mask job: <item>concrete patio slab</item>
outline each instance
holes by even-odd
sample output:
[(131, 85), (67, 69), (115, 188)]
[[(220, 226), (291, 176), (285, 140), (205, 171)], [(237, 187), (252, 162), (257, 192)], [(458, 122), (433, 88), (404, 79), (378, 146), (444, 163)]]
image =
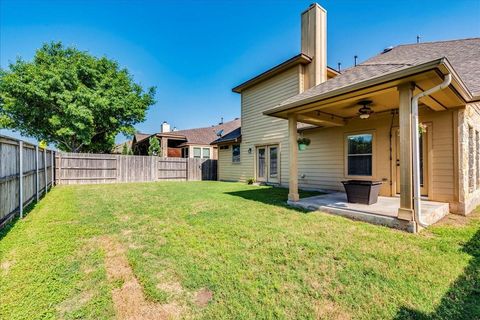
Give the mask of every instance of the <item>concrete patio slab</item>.
[[(342, 192), (336, 192), (302, 199), (296, 202), (288, 201), (288, 205), (312, 211), (317, 210), (375, 224), (383, 225), (412, 232), (414, 231), (414, 226), (413, 222), (397, 219), (397, 211), (400, 205), (400, 199), (397, 197), (379, 197), (377, 203), (370, 205), (351, 203), (348, 204), (346, 194)], [(429, 225), (433, 224), (441, 219), (449, 213), (449, 204), (446, 203), (422, 200), (422, 210), (423, 220)]]

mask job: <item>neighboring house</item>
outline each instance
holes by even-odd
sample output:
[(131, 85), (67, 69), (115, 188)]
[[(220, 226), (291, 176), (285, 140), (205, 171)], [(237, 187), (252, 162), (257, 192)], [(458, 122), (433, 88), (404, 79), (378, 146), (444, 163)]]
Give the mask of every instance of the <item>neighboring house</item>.
[(128, 149), (131, 149), (132, 145), (132, 140), (128, 140), (124, 142), (119, 144), (116, 144), (112, 151), (112, 154), (122, 154), (125, 143), (126, 144)]
[[(480, 38), (404, 45), (386, 49), (382, 53), (338, 74), (326, 65), (326, 11), (317, 4), (313, 4), (301, 15), (301, 53), (285, 62), (234, 88), (233, 91), (241, 94), (241, 128), (229, 139), (219, 139), (215, 142), (219, 147), (219, 180), (242, 181), (254, 177), (257, 181), (289, 187), (289, 200), (293, 203), (299, 201), (298, 188), (324, 190), (343, 191), (342, 181), (350, 179), (383, 181), (379, 195), (400, 199), (393, 218), (416, 229), (421, 223), (414, 208), (419, 207), (413, 196), (416, 184), (412, 181), (414, 165), (418, 163), (420, 168), (420, 184), (419, 191), (424, 199), (447, 203), (447, 211), (462, 214), (470, 213), (480, 202)], [(419, 118), (421, 131), (419, 161), (413, 155), (414, 118), (412, 114), (412, 97), (447, 80), (451, 76), (452, 80), (447, 87), (420, 99)], [(312, 144), (304, 151), (297, 151), (298, 137), (310, 138)]]
[(240, 127), (240, 119), (237, 118), (231, 121), (218, 123), (220, 124), (209, 127), (180, 130), (170, 130), (170, 125), (164, 121), (161, 126), (161, 132), (154, 134), (147, 134), (139, 133), (134, 136), (133, 143), (134, 154), (143, 155), (148, 155), (149, 141), (150, 137), (156, 137), (159, 141), (162, 151), (161, 157), (203, 158), (204, 159), (217, 159), (217, 147), (210, 144), (215, 140), (225, 136)]

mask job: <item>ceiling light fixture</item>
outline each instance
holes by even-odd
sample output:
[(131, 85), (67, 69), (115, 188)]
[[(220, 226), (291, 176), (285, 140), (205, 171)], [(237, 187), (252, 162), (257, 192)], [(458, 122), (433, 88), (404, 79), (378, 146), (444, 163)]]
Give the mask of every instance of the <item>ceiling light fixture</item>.
[(364, 101), (360, 101), (359, 104), (359, 105), (363, 106), (359, 109), (359, 117), (362, 119), (368, 119), (373, 112), (375, 112), (371, 109), (370, 104), (373, 102), (369, 100), (362, 100)]

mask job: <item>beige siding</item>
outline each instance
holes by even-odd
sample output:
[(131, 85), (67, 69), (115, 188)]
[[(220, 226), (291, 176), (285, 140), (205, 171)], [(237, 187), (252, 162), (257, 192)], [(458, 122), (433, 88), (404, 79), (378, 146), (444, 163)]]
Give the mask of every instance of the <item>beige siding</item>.
[[(287, 133), (288, 125), (286, 120), (270, 117), (263, 115), (263, 111), (271, 108), (290, 97), (299, 93), (299, 86), (300, 84), (298, 67), (293, 67), (278, 75), (242, 92), (242, 107), (241, 114), (242, 128), (241, 161), (239, 164), (231, 164), (231, 147), (227, 150), (219, 150), (219, 180), (243, 180), (255, 176), (254, 166), (255, 158), (255, 149), (256, 145), (265, 144), (279, 144), (280, 148), (280, 178), (282, 184), (288, 184), (288, 146)], [(247, 153), (250, 148), (252, 153)]]
[[(304, 136), (311, 139), (311, 144), (307, 150), (299, 152), (299, 187), (305, 189), (317, 189), (336, 190), (343, 191), (343, 186), (340, 181), (347, 179), (344, 169), (345, 167), (345, 134), (369, 131), (374, 133), (374, 148), (373, 152), (374, 156), (373, 179), (378, 180), (387, 179), (388, 181), (383, 185), (381, 190), (382, 194), (390, 194), (390, 188), (389, 184), (390, 176), (390, 165), (389, 157), (390, 135), (390, 127), (391, 115), (384, 115), (373, 117), (366, 121), (358, 119), (351, 119), (346, 126), (313, 130), (305, 132)], [(397, 125), (398, 127), (398, 117), (396, 117)]]
[[(312, 189), (343, 190), (342, 180), (348, 179), (345, 174), (345, 134), (366, 131), (373, 131), (375, 141), (374, 150), (374, 157), (373, 180), (385, 180), (381, 190), (381, 194), (387, 196), (391, 195), (390, 181), (393, 181), (395, 173), (390, 161), (390, 136), (391, 114), (375, 115), (368, 120), (351, 119), (346, 126), (340, 127), (311, 130), (304, 133), (304, 136), (311, 139), (311, 144), (306, 151), (299, 152), (299, 187), (305, 189)], [(454, 184), (453, 119), (452, 112), (448, 111), (443, 112), (423, 111), (420, 116), (420, 122), (431, 123), (432, 129), (431, 185), (432, 190), (431, 199), (441, 201), (453, 201), (455, 193)], [(398, 127), (398, 116), (395, 116), (393, 123), (394, 128)]]

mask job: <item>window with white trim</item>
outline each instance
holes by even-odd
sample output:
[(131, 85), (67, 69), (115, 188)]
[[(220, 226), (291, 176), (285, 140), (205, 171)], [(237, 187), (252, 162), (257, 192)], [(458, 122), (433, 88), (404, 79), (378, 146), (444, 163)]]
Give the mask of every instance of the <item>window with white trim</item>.
[(201, 158), (201, 153), (202, 148), (198, 147), (194, 147), (193, 150), (193, 157), (196, 158)]
[(202, 151), (202, 158), (206, 159), (210, 159), (210, 148), (203, 148)]
[(367, 177), (372, 176), (373, 168), (373, 134), (369, 133), (360, 134), (348, 135), (346, 140), (347, 146), (347, 176), (363, 176)]

